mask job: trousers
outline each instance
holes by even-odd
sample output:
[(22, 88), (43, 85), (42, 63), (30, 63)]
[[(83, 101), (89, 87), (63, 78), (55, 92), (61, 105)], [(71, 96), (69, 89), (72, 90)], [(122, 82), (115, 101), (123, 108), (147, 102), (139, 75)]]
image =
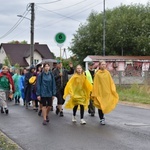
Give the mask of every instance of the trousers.
[(0, 106), (4, 108), (7, 108), (6, 96), (6, 92), (4, 91), (0, 91)]

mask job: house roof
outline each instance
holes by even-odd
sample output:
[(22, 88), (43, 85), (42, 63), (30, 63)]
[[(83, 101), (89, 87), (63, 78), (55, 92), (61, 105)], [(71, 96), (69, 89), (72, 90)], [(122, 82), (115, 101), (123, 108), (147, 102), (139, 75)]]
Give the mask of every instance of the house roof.
[[(4, 50), (12, 65), (19, 64), (21, 65), (19, 66), (27, 66), (29, 65), (26, 60), (25, 58), (29, 57), (30, 55), (30, 44), (14, 44), (6, 43), (2, 43), (0, 49), (2, 46)], [(46, 44), (36, 44), (35, 42), (34, 46), (34, 50), (38, 52), (44, 60), (45, 59), (54, 59), (54, 57), (50, 50)]]
[(102, 60), (109, 61), (146, 61), (150, 62), (150, 56), (104, 56), (92, 55), (88, 55), (84, 60), (84, 62), (93, 61), (98, 61)]

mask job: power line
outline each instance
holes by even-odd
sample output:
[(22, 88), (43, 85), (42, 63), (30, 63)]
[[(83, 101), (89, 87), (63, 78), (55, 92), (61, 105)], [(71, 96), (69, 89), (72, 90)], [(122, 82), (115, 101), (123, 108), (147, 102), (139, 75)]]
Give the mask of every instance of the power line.
[[(101, 3), (97, 3), (96, 5), (89, 7), (85, 7), (85, 6), (82, 8), (88, 8), (86, 9), (85, 9), (77, 13), (74, 13), (70, 16), (65, 16), (63, 15), (62, 19), (58, 21), (55, 22), (57, 23), (67, 18), (69, 18), (70, 20), (70, 18), (75, 21), (77, 21), (77, 20), (72, 18), (72, 16), (79, 14), (82, 12), (83, 12), (96, 6), (102, 4), (102, 1)], [(91, 5), (96, 4), (92, 2), (93, 3), (88, 4), (88, 6)], [(45, 9), (49, 12), (51, 12), (51, 10), (49, 10)], [(54, 21), (53, 19), (52, 21)], [(79, 20), (78, 22), (80, 22)], [(55, 24), (54, 22), (53, 24)], [(62, 15), (61, 14), (61, 16), (62, 16)], [(51, 26), (51, 25), (50, 24), (50, 26)], [(47, 26), (46, 25), (46, 27), (47, 27)]]
[(80, 21), (67, 16), (61, 14), (47, 9), (40, 6), (37, 6), (40, 8), (48, 11), (49, 12), (56, 14), (63, 17), (68, 18), (75, 21), (80, 22)]
[[(88, 8), (84, 6), (84, 8), (87, 8), (77, 13), (74, 13), (70, 16), (69, 17), (71, 17), (75, 15), (79, 14), (92, 8), (94, 8), (94, 7), (99, 5), (103, 3), (104, 2), (98, 3), (96, 5), (89, 7)], [(34, 30), (45, 28), (53, 25), (66, 19), (67, 17), (65, 16), (63, 17), (61, 17), (63, 18), (59, 20), (54, 22), (55, 23), (51, 23), (50, 25), (43, 27), (37, 28)], [(15, 37), (18, 35), (20, 35), (20, 32), (14, 36)], [(94, 3), (90, 3), (89, 5), (88, 3), (88, 6), (92, 4)], [(24, 35), (25, 31), (24, 34), (22, 31), (21, 34), (23, 33)], [(38, 7), (39, 7), (39, 6), (38, 5)], [(52, 19), (52, 21), (53, 21), (53, 20)]]
[[(72, 16), (67, 16), (70, 17), (71, 17), (86, 11), (99, 5), (103, 3), (102, 1), (101, 3), (97, 3), (97, 4), (91, 7), (88, 7), (88, 8), (81, 11), (77, 13), (70, 15)], [(64, 18), (63, 18), (53, 23), (51, 23), (51, 24), (44, 27), (40, 27), (42, 28), (45, 28), (53, 25), (54, 24), (55, 24), (62, 21), (66, 19), (67, 17), (66, 17)], [(85, 7), (84, 6), (84, 8), (85, 8)], [(39, 28), (38, 27), (38, 29), (39, 29)]]
[(86, 11), (99, 5), (103, 3), (104, 2), (99, 2), (101, 3), (97, 3), (97, 4), (93, 6), (83, 10), (75, 14), (71, 15), (71, 17), (81, 13)]
[(54, 3), (61, 1), (62, 0), (59, 0), (50, 2), (41, 3), (37, 3), (35, 4), (42, 5)]
[[(2, 36), (0, 38), (1, 39), (7, 36), (15, 30), (24, 19), (25, 18), (20, 18), (10, 30), (9, 30)], [(27, 15), (29, 11), (26, 10), (26, 11), (21, 15), (25, 17)]]
[(52, 10), (53, 11), (57, 11), (69, 8), (73, 7), (82, 3), (88, 0), (84, 0), (82, 1), (69, 6), (58, 9)]
[[(66, 16), (56, 12), (54, 11), (63, 10), (64, 9), (73, 7), (82, 3), (88, 0), (84, 0), (82, 1), (69, 6), (58, 9), (53, 10), (49, 10), (45, 8), (41, 7), (37, 5), (37, 7), (38, 7), (45, 10), (50, 12), (53, 13), (54, 13), (63, 17), (67, 17)], [(68, 17), (70, 19), (74, 20), (78, 22), (79, 22), (81, 21)], [(38, 4), (38, 3), (37, 2), (37, 4)]]
[[(64, 9), (73, 7), (74, 6), (79, 5), (79, 4), (84, 2), (88, 0), (84, 0), (82, 1), (69, 6), (63, 8), (57, 9), (55, 11)], [(22, 31), (18, 33), (13, 36), (13, 38), (19, 35), (21, 35), (25, 33), (25, 30), (23, 33)], [(50, 12), (51, 11), (45, 8), (40, 7), (43, 9)], [(42, 4), (40, 3), (36, 3), (36, 6), (39, 7), (37, 4)], [(27, 7), (30, 8), (30, 4), (29, 3)], [(80, 21), (74, 19), (75, 21), (80, 22)], [(63, 17), (67, 17), (63, 15), (62, 15)], [(55, 13), (54, 11), (53, 13)], [(62, 14), (58, 14), (60, 15)], [(28, 10), (29, 10), (29, 9), (28, 8)], [(73, 18), (72, 17), (72, 19), (73, 19)]]

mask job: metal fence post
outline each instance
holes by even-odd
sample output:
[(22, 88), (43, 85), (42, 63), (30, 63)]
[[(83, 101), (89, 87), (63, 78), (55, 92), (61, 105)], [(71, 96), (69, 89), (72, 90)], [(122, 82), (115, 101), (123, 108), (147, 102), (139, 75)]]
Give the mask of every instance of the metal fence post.
[(119, 87), (122, 83), (121, 82), (122, 73), (123, 72), (119, 71)]

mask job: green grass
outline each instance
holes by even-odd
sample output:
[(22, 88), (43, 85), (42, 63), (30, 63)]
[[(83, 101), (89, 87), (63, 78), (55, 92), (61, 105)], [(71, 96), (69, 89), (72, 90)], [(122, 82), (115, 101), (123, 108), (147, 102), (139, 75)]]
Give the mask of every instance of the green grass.
[(0, 132), (0, 150), (18, 150), (18, 148), (16, 144), (9, 141), (10, 140), (6, 137)]
[(146, 104), (150, 104), (150, 86), (146, 85), (139, 85), (135, 84), (130, 87), (127, 87), (117, 86), (117, 93), (118, 91), (120, 101), (134, 102), (139, 103)]

